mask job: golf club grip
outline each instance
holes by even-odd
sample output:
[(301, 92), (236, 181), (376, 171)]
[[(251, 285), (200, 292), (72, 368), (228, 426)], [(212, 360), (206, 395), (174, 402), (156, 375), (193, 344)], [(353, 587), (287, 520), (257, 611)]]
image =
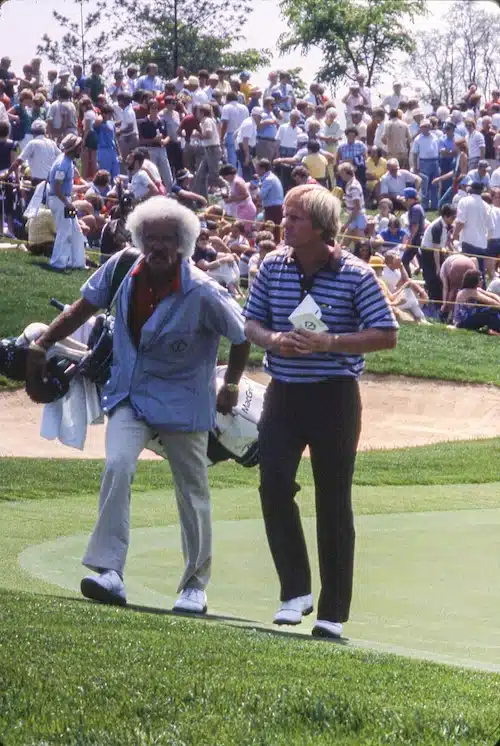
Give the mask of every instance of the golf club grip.
[(51, 298), (48, 304), (56, 308), (57, 310), (62, 311), (64, 310), (65, 304), (61, 302), (54, 298)]

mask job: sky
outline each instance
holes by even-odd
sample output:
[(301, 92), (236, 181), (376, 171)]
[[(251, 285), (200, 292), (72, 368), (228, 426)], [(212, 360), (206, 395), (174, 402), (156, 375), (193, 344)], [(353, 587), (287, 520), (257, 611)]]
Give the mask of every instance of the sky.
[[(53, 20), (51, 10), (54, 9), (66, 15), (78, 17), (78, 8), (72, 0), (7, 0), (0, 12), (1, 46), (0, 53), (11, 57), (13, 71), (21, 73), (22, 65), (31, 59), (44, 31), (56, 39), (60, 34), (60, 29), (57, 23)], [(244, 30), (246, 41), (238, 46), (276, 49), (278, 37), (286, 30), (286, 23), (281, 19), (278, 0), (254, 0), (254, 9)], [(303, 57), (298, 50), (284, 56), (274, 55), (271, 68), (281, 68), (302, 67), (302, 76), (307, 83), (312, 81), (321, 61), (321, 53), (316, 48)], [(431, 15), (424, 19), (419, 19), (415, 24), (415, 33), (424, 28), (438, 27), (445, 22), (454, 0), (431, 0), (428, 4)], [(264, 69), (252, 75), (252, 80), (259, 85), (264, 85), (269, 69)], [(500, 8), (491, 0), (482, 0), (478, 4), (487, 10), (500, 13)], [(381, 84), (381, 89), (384, 94), (391, 90), (392, 74), (385, 76)], [(91, 0), (88, 5), (89, 10), (98, 7), (98, 0)], [(18, 34), (22, 23), (22, 35)], [(411, 82), (403, 79), (403, 84)], [(43, 67), (47, 70), (47, 62)]]

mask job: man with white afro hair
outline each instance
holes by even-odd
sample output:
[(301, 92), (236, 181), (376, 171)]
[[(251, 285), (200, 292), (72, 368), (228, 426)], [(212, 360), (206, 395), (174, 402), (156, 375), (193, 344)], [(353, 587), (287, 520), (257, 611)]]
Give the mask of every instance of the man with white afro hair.
[[(112, 374), (102, 390), (102, 406), (108, 417), (106, 440), (106, 461), (101, 483), (98, 518), (82, 563), (96, 573), (82, 579), (81, 590), (85, 597), (104, 603), (125, 605), (126, 597), (123, 576), (129, 541), (130, 491), (138, 457), (154, 433), (158, 433), (167, 454), (174, 481), (180, 520), (185, 569), (178, 587), (180, 594), (173, 609), (185, 612), (202, 613), (207, 611), (206, 589), (211, 569), (211, 514), (207, 467), (208, 432), (214, 428), (216, 410), (228, 414), (237, 403), (239, 382), (248, 357), (249, 343), (245, 340), (243, 319), (240, 308), (224, 289), (189, 261), (200, 229), (199, 221), (191, 211), (169, 198), (158, 196), (139, 204), (126, 221), (134, 244), (141, 250), (116, 293)], [(56, 342), (71, 334), (100, 309), (111, 306), (114, 270), (122, 271), (126, 260), (130, 261), (130, 249), (114, 255), (88, 279), (82, 288), (82, 297), (58, 317), (32, 347), (29, 356), (30, 371), (34, 374), (45, 362), (45, 351)], [(216, 398), (215, 371), (220, 335), (227, 337), (232, 344), (224, 383)]]

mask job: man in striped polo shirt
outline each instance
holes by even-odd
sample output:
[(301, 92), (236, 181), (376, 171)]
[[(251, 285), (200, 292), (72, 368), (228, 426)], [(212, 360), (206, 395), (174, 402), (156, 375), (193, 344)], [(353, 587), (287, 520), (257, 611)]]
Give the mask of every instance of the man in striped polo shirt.
[[(298, 507), (295, 501), (297, 469), (305, 447), (309, 446), (315, 484), (318, 546), (321, 583), (317, 620), (313, 630), (314, 636), (341, 637), (343, 623), (348, 619), (351, 601), (355, 534), (351, 501), (351, 485), (360, 427), (361, 407), (357, 380), (363, 371), (363, 353), (395, 347), (397, 339), (397, 323), (371, 268), (334, 243), (339, 227), (340, 204), (327, 190), (314, 184), (293, 188), (287, 195), (284, 206), (284, 247), (267, 255), (261, 265), (245, 307), (247, 339), (266, 349), (265, 366), (272, 379), (267, 391), (259, 429), (260, 470), (261, 474), (260, 495), (269, 544), (281, 586), (281, 606), (274, 618), (275, 624), (298, 624), (313, 608), (310, 567)], [(321, 310), (321, 319), (329, 329), (319, 333), (294, 328), (288, 318), (306, 295), (310, 295)]]

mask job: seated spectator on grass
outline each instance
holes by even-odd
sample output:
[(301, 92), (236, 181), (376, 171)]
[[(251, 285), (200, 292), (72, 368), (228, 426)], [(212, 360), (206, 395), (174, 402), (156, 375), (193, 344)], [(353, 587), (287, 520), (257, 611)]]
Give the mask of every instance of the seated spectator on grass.
[(231, 252), (240, 255), (249, 246), (246, 234), (245, 224), (241, 220), (237, 220), (230, 225), (230, 229), (228, 233), (224, 238), (224, 242)]
[(108, 196), (111, 189), (111, 176), (110, 172), (104, 169), (99, 169), (96, 173), (92, 182), (90, 185), (86, 195), (93, 193), (98, 195), (104, 199)]
[(376, 228), (376, 232), (379, 233), (387, 228), (389, 223), (389, 220), (395, 216), (392, 212), (393, 208), (393, 204), (391, 199), (386, 197), (379, 200), (378, 205), (379, 210), (375, 217)]
[(367, 264), (369, 264), (371, 258), (374, 254), (372, 247), (369, 240), (357, 241), (354, 247), (354, 255), (362, 261)]
[(191, 186), (194, 176), (188, 169), (182, 169), (176, 173), (176, 180), (172, 188), (171, 196), (185, 206), (194, 211), (202, 207), (206, 207), (208, 203), (205, 197), (191, 190)]
[(408, 232), (402, 228), (400, 219), (393, 216), (388, 219), (387, 228), (379, 232), (379, 236), (383, 241), (386, 248), (391, 246), (398, 245), (404, 246), (408, 240)]
[(380, 197), (381, 181), (382, 177), (387, 173), (387, 160), (383, 155), (383, 151), (381, 147), (371, 146), (368, 149), (368, 157), (366, 161), (366, 178), (367, 200), (369, 205), (373, 207), (378, 203)]
[(416, 282), (409, 278), (398, 251), (394, 249), (390, 249), (384, 254), (385, 266), (382, 273), (382, 278), (385, 282), (389, 290), (400, 309), (409, 313), (415, 321), (422, 323), (427, 323), (422, 308), (420, 304), (428, 301), (428, 297), (426, 291)]
[(388, 159), (387, 164), (387, 173), (381, 178), (380, 185), (380, 193), (381, 197), (387, 197), (391, 199), (395, 209), (405, 209), (406, 205), (406, 201), (404, 197), (404, 192), (405, 188), (412, 186), (417, 190), (421, 187), (421, 177), (399, 167), (399, 163), (397, 159)]
[(482, 276), (480, 270), (470, 269), (465, 272), (462, 283), (462, 287), (457, 296), (457, 302), (454, 313), (454, 322), (457, 328), (474, 330), (478, 331), (484, 328), (500, 334), (500, 298), (494, 293), (481, 289)]
[(248, 266), (248, 287), (250, 288), (259, 269), (261, 263), (265, 256), (277, 248), (273, 240), (264, 240), (259, 242), (258, 251), (254, 252), (250, 258)]
[(132, 196), (128, 193), (121, 194), (121, 190), (118, 204), (112, 209), (111, 218), (105, 225), (101, 234), (100, 241), (101, 265), (112, 255), (131, 245), (131, 235), (126, 226), (126, 222), (128, 215), (133, 211), (134, 203)]
[(226, 246), (222, 244), (224, 251), (218, 252), (214, 245), (213, 237), (211, 237), (209, 228), (204, 228), (201, 231), (196, 243), (195, 250), (192, 258), (197, 267), (208, 274), (227, 289), (233, 296), (238, 297), (241, 295), (239, 288), (239, 279), (238, 258), (232, 253), (228, 251)]
[(144, 167), (144, 163), (145, 159), (144, 155), (136, 150), (134, 150), (127, 156), (126, 163), (130, 176), (129, 189), (137, 203), (145, 200), (149, 198), (160, 194), (160, 190)]

